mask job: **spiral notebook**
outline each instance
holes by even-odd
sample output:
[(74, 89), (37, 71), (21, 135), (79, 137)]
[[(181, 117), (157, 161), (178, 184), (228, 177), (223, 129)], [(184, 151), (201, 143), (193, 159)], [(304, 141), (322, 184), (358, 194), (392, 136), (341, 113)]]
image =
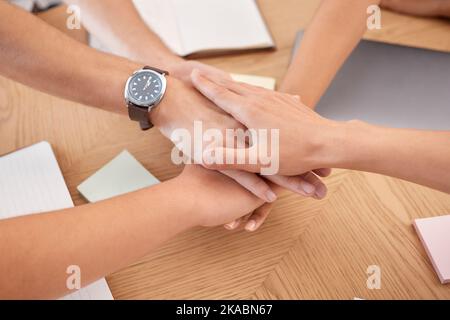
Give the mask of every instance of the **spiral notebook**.
[[(13, 153), (0, 157), (0, 219), (5, 219), (74, 207), (73, 203), (61, 172), (51, 146), (48, 142), (41, 142)], [(112, 300), (113, 298), (105, 279), (102, 279), (80, 290), (61, 298), (63, 300)]]

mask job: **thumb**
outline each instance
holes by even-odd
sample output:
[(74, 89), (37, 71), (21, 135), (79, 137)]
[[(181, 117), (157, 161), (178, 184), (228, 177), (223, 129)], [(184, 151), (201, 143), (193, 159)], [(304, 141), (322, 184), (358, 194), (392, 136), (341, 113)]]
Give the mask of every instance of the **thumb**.
[(238, 170), (256, 173), (259, 173), (261, 170), (261, 165), (258, 158), (258, 153), (256, 152), (254, 147), (248, 148), (243, 149), (243, 148), (238, 149), (232, 148), (225, 148), (217, 148), (206, 150), (203, 154), (203, 166), (209, 169), (221, 171), (222, 170)]

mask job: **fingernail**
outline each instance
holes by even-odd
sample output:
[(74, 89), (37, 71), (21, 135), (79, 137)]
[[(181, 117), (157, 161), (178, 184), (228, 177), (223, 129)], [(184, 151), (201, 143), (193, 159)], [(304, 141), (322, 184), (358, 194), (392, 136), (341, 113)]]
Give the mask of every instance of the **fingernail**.
[(267, 202), (271, 203), (275, 201), (277, 198), (276, 194), (271, 190), (268, 190), (265, 194), (265, 195)]
[(314, 194), (314, 193), (316, 190), (315, 186), (307, 182), (303, 181), (301, 183), (301, 187), (303, 191), (307, 194)]
[(317, 197), (321, 198), (321, 199), (326, 197), (327, 193), (327, 189), (326, 186), (323, 185), (319, 185), (316, 189), (315, 193)]
[(227, 230), (232, 230), (234, 229), (236, 225), (236, 221), (233, 222), (226, 225), (225, 224), (225, 228), (229, 229)]
[(256, 230), (256, 222), (253, 220), (252, 220), (248, 222), (245, 228), (247, 231), (252, 232)]

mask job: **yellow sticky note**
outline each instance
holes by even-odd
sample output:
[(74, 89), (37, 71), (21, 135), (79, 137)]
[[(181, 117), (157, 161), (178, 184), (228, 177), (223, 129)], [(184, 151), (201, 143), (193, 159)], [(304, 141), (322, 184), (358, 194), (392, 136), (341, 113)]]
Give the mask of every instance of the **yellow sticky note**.
[(250, 75), (238, 74), (230, 74), (234, 81), (246, 83), (252, 85), (264, 88), (271, 90), (275, 90), (276, 86), (276, 80), (275, 78), (259, 76)]

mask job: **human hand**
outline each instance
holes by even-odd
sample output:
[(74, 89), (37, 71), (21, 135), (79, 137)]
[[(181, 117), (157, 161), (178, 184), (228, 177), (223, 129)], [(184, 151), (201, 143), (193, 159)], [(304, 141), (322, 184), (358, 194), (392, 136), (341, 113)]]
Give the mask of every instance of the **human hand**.
[[(299, 97), (272, 91), (235, 82), (219, 77), (204, 74), (197, 70), (192, 73), (193, 84), (199, 91), (249, 129), (278, 129), (280, 134), (279, 149), (279, 174), (290, 176), (312, 171), (322, 167), (321, 159), (327, 140), (333, 141), (333, 130), (338, 124), (322, 117), (301, 103)], [(206, 167), (211, 169), (220, 170), (234, 169), (260, 173), (264, 167), (260, 159), (253, 165), (249, 160), (252, 154), (257, 154), (258, 142), (241, 153), (232, 148), (218, 148), (204, 152), (204, 158)], [(235, 159), (232, 163), (226, 163), (225, 159)], [(215, 155), (223, 155), (222, 159), (215, 159)], [(329, 173), (324, 168), (317, 172)]]
[[(190, 189), (189, 195), (196, 211), (193, 213), (197, 225), (208, 227), (213, 227), (222, 225), (230, 221), (243, 218), (256, 209), (264, 204), (264, 201), (257, 197), (230, 178), (216, 171), (206, 169), (198, 165), (186, 165), (181, 175), (177, 178)], [(273, 186), (275, 190), (279, 190), (277, 187)]]
[[(227, 79), (232, 81), (230, 74), (222, 70), (197, 61), (189, 60), (190, 61), (183, 60), (183, 62), (178, 62), (172, 66), (172, 75), (176, 77), (180, 80), (189, 85), (193, 85), (191, 77), (193, 71), (196, 70), (203, 74), (220, 79)], [(312, 186), (313, 186), (320, 190), (314, 196), (319, 199), (325, 196), (326, 192), (326, 189), (322, 183), (311, 174), (308, 173), (303, 175), (304, 181), (310, 183), (309, 186), (306, 182), (303, 186), (303, 191), (308, 195), (313, 193)], [(321, 177), (327, 177), (332, 171), (328, 169), (317, 169), (314, 173)], [(273, 177), (272, 181), (277, 184), (280, 177)], [(237, 124), (234, 128), (242, 127)]]
[[(191, 137), (195, 137), (195, 121), (201, 121), (203, 130), (218, 129), (223, 132), (227, 129), (246, 129), (241, 124), (200, 94), (197, 90), (172, 77), (168, 77), (168, 90), (165, 97), (160, 105), (152, 110), (151, 115), (152, 122), (157, 126), (166, 137), (171, 138), (173, 142), (179, 145), (173, 134), (179, 129), (185, 129), (190, 133)], [(308, 174), (303, 176), (294, 177), (272, 176), (267, 178), (280, 186), (304, 196), (310, 196), (322, 199), (326, 194), (326, 187), (315, 174)], [(230, 177), (249, 190), (258, 197), (269, 203), (275, 201), (276, 196), (272, 191), (266, 180), (255, 174), (232, 169), (220, 171)], [(257, 229), (263, 222), (270, 210), (270, 206), (266, 205), (256, 211), (249, 219), (248, 229), (252, 231)], [(188, 150), (190, 146), (179, 146), (195, 163), (202, 163), (202, 153), (196, 154)], [(234, 229), (244, 221), (238, 221), (228, 225), (228, 229)]]
[[(224, 131), (228, 129), (246, 129), (242, 125), (225, 112), (206, 99), (196, 90), (191, 89), (185, 84), (169, 76), (168, 81), (168, 90), (165, 97), (160, 105), (152, 110), (151, 115), (152, 121), (161, 131), (164, 135), (170, 139), (176, 139), (173, 134), (179, 129), (183, 129), (187, 130), (192, 138), (196, 139), (195, 122), (201, 122), (203, 132), (212, 129)], [(300, 193), (305, 196), (316, 196), (320, 198), (325, 196), (326, 191), (318, 178), (314, 179), (299, 177), (299, 178), (274, 176), (269, 177), (273, 182), (294, 192)], [(223, 170), (223, 173), (233, 178), (256, 195), (267, 202), (272, 202), (276, 200), (266, 182), (257, 176), (231, 169), (229, 170)], [(202, 163), (202, 155), (191, 150), (192, 144), (188, 145), (180, 146), (188, 157), (197, 163)], [(205, 144), (205, 141), (200, 141), (200, 144)], [(223, 132), (224, 137), (227, 134)]]
[(175, 63), (170, 67), (170, 71), (171, 75), (182, 81), (186, 84), (191, 85), (191, 75), (193, 70), (197, 69), (206, 74), (214, 75), (222, 77), (231, 79), (230, 74), (220, 69), (197, 61), (191, 60), (182, 60)]

